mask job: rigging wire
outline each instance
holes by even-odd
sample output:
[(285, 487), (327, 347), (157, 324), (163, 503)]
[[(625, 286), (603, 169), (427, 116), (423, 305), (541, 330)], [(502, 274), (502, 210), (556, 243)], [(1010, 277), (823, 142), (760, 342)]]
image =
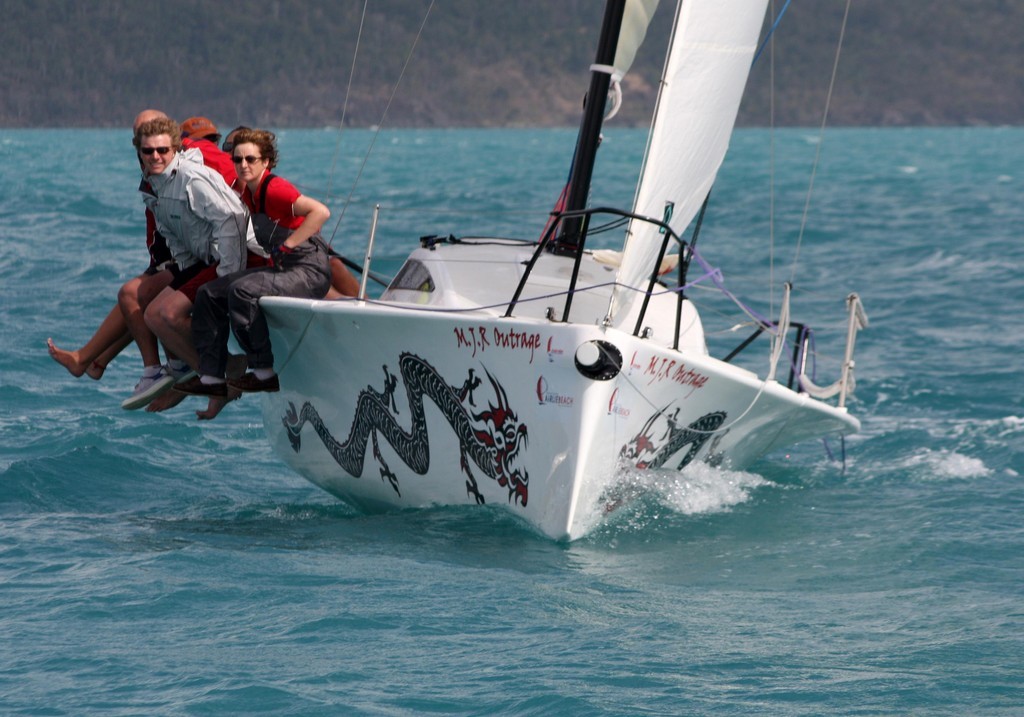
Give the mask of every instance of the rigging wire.
[[(435, 1), (431, 0), (402, 68), (377, 127), (367, 151), (330, 238), (326, 243), (331, 247), (362, 174), (395, 95), (417, 45)], [(344, 101), (338, 136), (332, 161), (324, 203), (328, 203), (330, 198), (338, 161), (349, 101), (363, 33), (369, 0), (364, 0)], [(302, 342), (313, 320), (312, 314), (300, 334), (297, 344)], [(370, 273), (369, 277), (380, 283), (388, 284), (379, 277)], [(346, 265), (352, 266), (351, 262), (339, 255)], [(294, 351), (285, 359), (284, 366), (289, 362)]]
[[(776, 184), (775, 177), (776, 164), (775, 125), (775, 47), (774, 32), (791, 0), (787, 0), (786, 5), (778, 16), (770, 31), (770, 36), (766, 40), (770, 39), (769, 60), (769, 218), (769, 316), (775, 316), (774, 301), (775, 237)], [(771, 0), (771, 12), (775, 13), (775, 0)], [(755, 62), (761, 51), (760, 49), (755, 57)]]
[(427, 21), (434, 6), (436, 0), (431, 0), (407, 54), (398, 78), (395, 83), (372, 137), (370, 144), (366, 151), (356, 177), (353, 182), (349, 192), (330, 238), (327, 244), (331, 246), (335, 238), (343, 218), (351, 202), (362, 175), (368, 163), (370, 156), (384, 124), (392, 103), (396, 95), (401, 82), (408, 68), (415, 50), (422, 35)]
[(775, 4), (774, 0), (771, 1), (771, 14), (777, 18), (775, 20), (755, 54), (751, 64), (755, 64), (770, 40), (773, 46), (774, 42), (774, 33), (781, 22), (782, 18), (788, 9), (792, 0), (787, 0), (779, 14), (776, 17), (774, 12)]
[(338, 160), (340, 153), (341, 142), (346, 120), (348, 103), (351, 95), (351, 91), (357, 63), (369, 0), (364, 0), (364, 2), (359, 24), (354, 52), (344, 99), (339, 131), (331, 166), (324, 202), (326, 205), (330, 198)]
[(810, 205), (817, 171), (820, 161), (821, 152), (834, 87), (851, 4), (853, 0), (847, 0), (842, 21), (829, 85), (813, 164), (802, 217), (792, 264), (790, 283), (794, 283), (797, 266), (804, 233), (810, 209)]

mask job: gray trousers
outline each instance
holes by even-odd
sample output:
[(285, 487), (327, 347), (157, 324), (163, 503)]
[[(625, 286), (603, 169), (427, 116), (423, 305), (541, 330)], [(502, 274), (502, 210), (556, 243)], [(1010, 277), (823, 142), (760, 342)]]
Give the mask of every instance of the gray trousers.
[(330, 286), (329, 255), (321, 240), (312, 238), (284, 257), (282, 268), (264, 267), (244, 270), (220, 277), (202, 286), (198, 291), (192, 314), (192, 337), (199, 356), (199, 374), (225, 377), (228, 355), (229, 327), (241, 347), (246, 353), (249, 368), (273, 368), (274, 360), (265, 316), (259, 306), (259, 298), (266, 296), (284, 296), (319, 299), (325, 296)]

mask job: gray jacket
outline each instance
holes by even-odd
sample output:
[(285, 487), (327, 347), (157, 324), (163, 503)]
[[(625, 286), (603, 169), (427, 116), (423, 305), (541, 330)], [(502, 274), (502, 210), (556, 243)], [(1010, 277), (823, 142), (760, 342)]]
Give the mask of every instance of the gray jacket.
[(144, 177), (140, 189), (144, 202), (156, 218), (157, 228), (166, 239), (171, 253), (179, 269), (185, 269), (199, 261), (211, 264), (219, 261), (217, 273), (221, 276), (246, 268), (246, 249), (262, 256), (268, 256), (256, 241), (247, 210), (219, 173), (205, 165), (198, 148), (178, 152), (162, 174)]

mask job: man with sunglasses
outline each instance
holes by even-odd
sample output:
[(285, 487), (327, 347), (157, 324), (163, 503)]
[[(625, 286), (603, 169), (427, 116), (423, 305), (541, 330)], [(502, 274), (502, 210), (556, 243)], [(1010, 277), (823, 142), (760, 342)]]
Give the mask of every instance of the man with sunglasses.
[[(168, 355), (168, 365), (161, 365), (156, 337), (149, 334), (142, 319), (142, 309), (173, 279), (168, 267), (173, 261), (164, 239), (157, 231), (155, 219), (147, 208), (146, 213), (146, 244), (150, 257), (149, 266), (142, 273), (126, 282), (118, 291), (118, 301), (87, 343), (78, 350), (59, 349), (51, 338), (47, 340), (50, 356), (76, 377), (86, 374), (97, 381), (102, 377), (108, 364), (132, 341), (134, 332), (129, 330), (129, 323), (134, 319), (141, 328), (139, 346), (145, 366), (144, 372), (132, 395), (122, 403), (122, 407), (131, 410), (144, 406), (188, 372), (190, 367)], [(167, 117), (162, 111), (147, 108), (137, 115), (133, 124), (133, 135), (144, 122)]]
[[(176, 382), (191, 375), (189, 365), (169, 352), (165, 366), (159, 366), (159, 349), (156, 337), (147, 327), (144, 317), (144, 308), (174, 276), (170, 271), (171, 276), (159, 287), (155, 282), (147, 282), (145, 293), (137, 296), (130, 290), (130, 284), (126, 284), (119, 296), (119, 303), (124, 314), (135, 327), (132, 334), (148, 336), (148, 340), (138, 344), (146, 366), (143, 376), (132, 395), (122, 403), (122, 407), (130, 409), (146, 406), (148, 412), (159, 412), (177, 405), (182, 399), (180, 394), (166, 391)], [(205, 166), (216, 170), (229, 186), (236, 180), (235, 167), (229, 155), (214, 144), (220, 137), (213, 122), (204, 117), (192, 117), (181, 124), (182, 148), (200, 150)], [(174, 267), (166, 242), (155, 228), (155, 220), (151, 211), (147, 209), (147, 237), (155, 237), (154, 248), (161, 251), (160, 256), (167, 266)], [(167, 118), (163, 112), (147, 111), (140, 114), (133, 126), (133, 137), (142, 123), (150, 119)], [(149, 291), (150, 285), (156, 287), (156, 291)], [(144, 166), (140, 155), (140, 168)]]
[(195, 148), (183, 151), (180, 128), (172, 119), (160, 118), (143, 123), (136, 133), (134, 142), (143, 166), (143, 181), (140, 187), (144, 202), (155, 218), (157, 227), (166, 240), (176, 267), (174, 279), (145, 309), (144, 322), (169, 351), (194, 367), (199, 360), (191, 340), (191, 310), (199, 287), (213, 279), (245, 268), (266, 265), (267, 254), (257, 243), (250, 224), (248, 212), (220, 174), (204, 164), (202, 153)]

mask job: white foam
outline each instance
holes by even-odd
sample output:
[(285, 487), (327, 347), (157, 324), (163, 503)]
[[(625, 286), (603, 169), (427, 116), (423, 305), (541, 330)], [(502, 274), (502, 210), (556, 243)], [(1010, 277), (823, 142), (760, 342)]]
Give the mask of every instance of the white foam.
[(975, 458), (953, 451), (924, 449), (905, 460), (904, 466), (908, 468), (923, 468), (922, 477), (935, 479), (964, 478), (974, 478), (987, 476), (992, 474), (992, 469), (988, 468), (981, 459)]
[[(1016, 416), (1007, 416), (1000, 419), (976, 420), (963, 420), (952, 424), (951, 435), (958, 440), (967, 437), (977, 437), (991, 444), (1002, 444), (1006, 438), (1014, 438), (1024, 431), (1024, 419)], [(936, 436), (936, 431), (931, 432)], [(946, 434), (939, 434), (940, 437)]]
[(716, 468), (704, 463), (694, 463), (681, 472), (675, 471), (653, 473), (651, 488), (665, 506), (684, 514), (695, 514), (719, 512), (749, 500), (752, 490), (770, 483), (755, 473)]
[(746, 502), (756, 488), (772, 484), (757, 474), (713, 467), (702, 462), (691, 464), (682, 471), (625, 469), (617, 475), (613, 486), (606, 490), (590, 509), (590, 515), (583, 523), (594, 527), (609, 520), (616, 521), (624, 514), (629, 514), (631, 524), (639, 518), (645, 525), (652, 516), (642, 518), (632, 512), (649, 510), (652, 502), (673, 513), (692, 515), (726, 512), (733, 506)]
[(1011, 433), (1024, 431), (1024, 418), (1016, 416), (1007, 416), (997, 421), (996, 423), (1006, 429), (1006, 433)]

